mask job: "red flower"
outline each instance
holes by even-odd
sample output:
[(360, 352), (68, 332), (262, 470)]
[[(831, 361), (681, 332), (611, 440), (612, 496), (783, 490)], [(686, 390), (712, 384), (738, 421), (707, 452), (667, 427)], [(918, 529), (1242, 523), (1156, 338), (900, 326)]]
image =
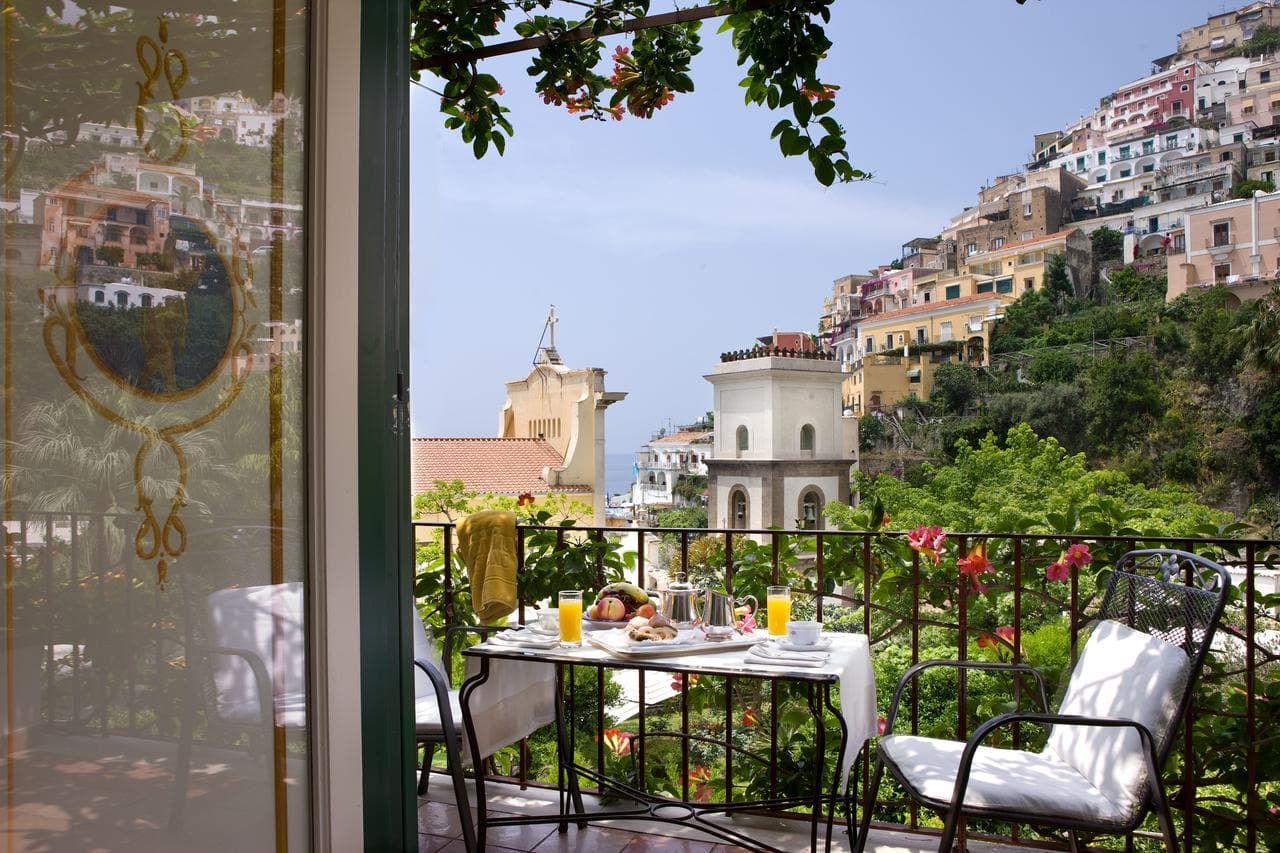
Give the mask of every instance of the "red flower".
[(956, 562), (961, 577), (967, 577), (969, 589), (980, 592), (985, 592), (986, 588), (980, 576), (992, 570), (992, 565), (986, 556), (986, 547), (984, 543), (975, 546), (969, 554)]
[(757, 711), (749, 707), (744, 713), (741, 720), (741, 725), (748, 727), (756, 725), (759, 723), (759, 717)]
[(1070, 567), (1063, 562), (1056, 562), (1047, 567), (1046, 572), (1046, 578), (1050, 581), (1066, 581), (1070, 579)]
[(1075, 568), (1082, 568), (1086, 565), (1092, 562), (1093, 558), (1087, 545), (1082, 543), (1076, 543), (1069, 546), (1063, 554), (1061, 561)]
[(935, 566), (939, 563), (944, 550), (942, 546), (946, 539), (946, 534), (942, 531), (941, 527), (936, 525), (927, 527), (923, 525), (908, 533), (908, 542), (911, 548), (933, 560)]
[[(679, 692), (682, 688), (684, 680), (684, 673), (674, 673), (671, 684), (672, 690)], [(698, 682), (698, 674), (690, 674), (688, 683), (691, 688), (695, 686)]]
[(631, 754), (633, 734), (614, 728), (604, 730), (604, 742), (606, 746), (615, 757), (623, 757)]
[(882, 737), (885, 733), (887, 728), (887, 719), (882, 715), (878, 717), (877, 724), (877, 735)]
[(887, 527), (891, 522), (891, 518), (887, 512), (883, 514), (880, 526), (882, 528)]
[(1011, 626), (1004, 626), (996, 629), (996, 635), (1012, 646), (1015, 638), (1015, 629)]
[(536, 499), (530, 492), (526, 492), (519, 495), (517, 499), (517, 507), (523, 507), (535, 503)]

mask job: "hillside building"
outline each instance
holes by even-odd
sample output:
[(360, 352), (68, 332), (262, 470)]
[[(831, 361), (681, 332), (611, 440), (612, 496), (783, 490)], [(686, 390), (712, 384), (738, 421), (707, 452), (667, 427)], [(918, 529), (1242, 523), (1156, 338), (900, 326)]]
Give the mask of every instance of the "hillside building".
[(1272, 289), (1280, 278), (1280, 191), (1269, 194), (1258, 193), (1247, 199), (1232, 200), (1189, 212), (1170, 251), (1167, 299), (1171, 300), (1193, 289), (1214, 286), (1225, 286), (1233, 303), (1262, 297)]

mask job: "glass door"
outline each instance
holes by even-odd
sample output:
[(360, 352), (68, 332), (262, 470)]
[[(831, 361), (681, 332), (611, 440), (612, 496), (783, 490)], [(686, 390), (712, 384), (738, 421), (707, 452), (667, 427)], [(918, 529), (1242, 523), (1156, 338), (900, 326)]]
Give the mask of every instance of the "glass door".
[(4, 18), (3, 313), (2, 499), (6, 557), (0, 639), (0, 824), (8, 850), (302, 851), (310, 848), (307, 660), (303, 378), (306, 138), (308, 3), (299, 0), (196, 0), (175, 14), (154, 3), (38, 2), (9, 5)]

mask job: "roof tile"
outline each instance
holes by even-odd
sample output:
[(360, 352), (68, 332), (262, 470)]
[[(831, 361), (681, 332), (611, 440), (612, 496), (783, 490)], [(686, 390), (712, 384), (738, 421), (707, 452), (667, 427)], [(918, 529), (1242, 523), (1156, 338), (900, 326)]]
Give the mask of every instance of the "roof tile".
[(411, 441), (411, 487), (414, 495), (430, 490), (434, 480), (461, 480), (468, 491), (515, 495), (527, 492), (538, 495), (554, 492), (589, 492), (591, 487), (583, 485), (551, 486), (541, 477), (546, 467), (557, 468), (563, 465), (563, 458), (547, 440), (533, 438), (416, 438)]

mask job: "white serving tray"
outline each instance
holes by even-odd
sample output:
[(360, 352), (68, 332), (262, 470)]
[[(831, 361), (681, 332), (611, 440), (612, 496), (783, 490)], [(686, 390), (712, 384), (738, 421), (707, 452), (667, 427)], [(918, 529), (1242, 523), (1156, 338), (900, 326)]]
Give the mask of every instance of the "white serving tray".
[(764, 633), (744, 635), (739, 634), (729, 639), (716, 641), (702, 640), (681, 643), (666, 641), (635, 642), (628, 639), (622, 629), (608, 631), (593, 631), (584, 636), (587, 642), (613, 655), (626, 658), (643, 658), (666, 657), (746, 649), (765, 639)]

